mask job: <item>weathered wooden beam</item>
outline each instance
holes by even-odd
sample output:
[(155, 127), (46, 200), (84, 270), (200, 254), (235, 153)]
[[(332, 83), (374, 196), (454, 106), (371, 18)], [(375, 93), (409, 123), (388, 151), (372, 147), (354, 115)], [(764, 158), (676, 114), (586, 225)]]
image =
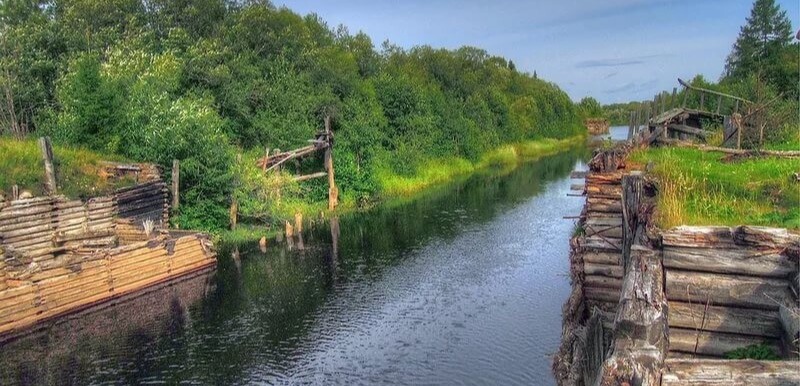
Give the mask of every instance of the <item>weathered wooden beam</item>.
[(662, 285), (663, 279), (663, 271), (658, 254), (654, 250), (636, 245), (631, 247), (629, 264), (626, 268), (614, 330), (614, 339), (611, 356), (603, 364), (599, 385), (606, 386), (627, 384), (632, 386), (649, 385), (656, 386), (660, 384), (661, 371), (668, 347), (667, 304)]
[(662, 378), (662, 386), (683, 386), (687, 385), (708, 386), (786, 386), (800, 384), (800, 363), (793, 361), (734, 360), (694, 359), (667, 359), (665, 368)]
[(798, 263), (787, 256), (781, 254), (781, 249), (765, 250), (756, 250), (740, 247), (728, 249), (722, 248), (696, 248), (667, 246), (663, 250), (663, 263), (666, 268), (671, 268), (690, 271), (770, 277), (785, 278), (797, 270)]
[(739, 308), (707, 305), (703, 303), (692, 303), (669, 301), (669, 326), (673, 327), (689, 329), (752, 335), (774, 338), (780, 338), (783, 331), (777, 312), (747, 308)]
[(673, 327), (674, 328), (670, 328), (669, 343), (669, 350), (675, 351), (720, 357), (731, 351), (752, 345), (764, 343), (768, 345), (777, 353), (781, 352), (777, 340), (760, 336), (703, 331)]
[(54, 157), (51, 143), (49, 137), (39, 137), (39, 144), (44, 163), (45, 173), (45, 187), (48, 195), (55, 195), (57, 192), (57, 185), (54, 164)]
[(327, 172), (322, 171), (324, 172), (318, 172), (306, 175), (302, 175), (293, 177), (293, 181), (300, 182), (312, 179), (319, 178), (327, 176)]
[(788, 280), (748, 276), (682, 271), (668, 269), (666, 273), (666, 291), (668, 299), (693, 303), (746, 308), (753, 308), (777, 311), (780, 305), (789, 304), (793, 299)]

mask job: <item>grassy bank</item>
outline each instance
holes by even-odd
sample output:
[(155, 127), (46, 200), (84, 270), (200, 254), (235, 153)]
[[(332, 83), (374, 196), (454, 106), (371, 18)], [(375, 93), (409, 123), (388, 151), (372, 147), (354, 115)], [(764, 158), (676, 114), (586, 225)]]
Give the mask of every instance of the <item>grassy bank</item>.
[[(109, 183), (101, 174), (102, 161), (124, 161), (120, 157), (101, 154), (86, 149), (58, 146), (53, 148), (59, 192), (69, 197), (85, 197), (107, 193), (117, 187), (126, 185), (126, 181), (119, 181), (114, 184)], [(9, 195), (14, 184), (18, 185), (21, 191), (28, 190), (35, 196), (43, 195), (45, 184), (43, 160), (37, 141), (32, 139), (18, 140), (6, 137), (0, 137), (0, 182), (0, 189), (5, 195)]]
[(512, 167), (518, 163), (535, 159), (563, 151), (585, 141), (585, 136), (577, 136), (561, 140), (551, 139), (545, 139), (502, 146), (486, 154), (477, 162), (471, 162), (462, 158), (454, 158), (437, 159), (426, 162), (414, 176), (403, 176), (395, 174), (387, 170), (379, 170), (378, 177), (381, 187), (381, 198), (390, 198), (407, 196), (421, 191), (432, 186), (447, 182), (458, 176), (469, 174), (481, 169), (489, 167)]
[(794, 181), (793, 173), (797, 172), (798, 160), (783, 158), (752, 158), (733, 160), (726, 158), (724, 154), (685, 148), (652, 148), (634, 152), (630, 158), (632, 162), (642, 165), (652, 163), (652, 172), (657, 179), (659, 188), (658, 199), (657, 222), (663, 228), (681, 225), (740, 225), (745, 224), (800, 229), (800, 184)]
[[(585, 142), (585, 136), (576, 136), (562, 140), (546, 139), (502, 146), (486, 154), (477, 162), (471, 162), (462, 158), (452, 158), (432, 160), (423, 164), (413, 176), (402, 176), (380, 169), (376, 175), (380, 185), (380, 194), (372, 204), (391, 205), (403, 202), (422, 193), (488, 168), (501, 168), (511, 170), (521, 162), (526, 162), (567, 150)], [(306, 219), (319, 219), (321, 213), (327, 212), (327, 201), (308, 202), (298, 198), (284, 197), (276, 201), (265, 197), (263, 205), (271, 205), (270, 211), (274, 214), (271, 225), (242, 224), (236, 231), (226, 230), (218, 233), (218, 239), (225, 242), (235, 243), (250, 242), (265, 237), (270, 238), (283, 231), (283, 225), (277, 224), (283, 219), (287, 219), (291, 222), (295, 213), (302, 213)], [(364, 207), (344, 194), (335, 213), (341, 215), (359, 210)], [(269, 181), (261, 181), (260, 184), (269, 184)], [(282, 180), (287, 184), (292, 184), (286, 179)]]

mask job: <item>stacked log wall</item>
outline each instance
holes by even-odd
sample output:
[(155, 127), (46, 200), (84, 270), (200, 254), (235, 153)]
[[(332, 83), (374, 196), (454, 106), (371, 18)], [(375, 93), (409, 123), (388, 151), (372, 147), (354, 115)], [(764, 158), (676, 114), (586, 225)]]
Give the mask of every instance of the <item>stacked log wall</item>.
[(561, 345), (553, 363), (553, 371), (560, 385), (586, 385), (592, 381), (604, 359), (609, 342), (610, 326), (619, 301), (623, 274), (621, 249), (622, 243), (622, 216), (621, 181), (624, 171), (624, 158), (629, 148), (626, 144), (617, 148), (600, 151), (590, 160), (588, 172), (576, 172), (574, 178), (584, 177), (583, 193), (587, 198), (578, 222), (579, 234), (570, 240), (570, 274), (572, 285), (571, 293), (562, 310), (563, 323)]
[(72, 254), (62, 256), (62, 266), (28, 273), (13, 280), (6, 280), (7, 288), (0, 290), (0, 336), (7, 336), (25, 329), (34, 324), (147, 288), (174, 278), (213, 266), (216, 262), (211, 243), (205, 236), (198, 234), (173, 239), (164, 237), (111, 249), (85, 256)]
[(115, 223), (117, 234), (123, 243), (128, 243), (146, 240), (148, 236), (145, 230), (145, 224), (151, 221), (155, 229), (167, 229), (169, 222), (169, 189), (161, 179), (118, 190), (115, 195), (118, 214)]
[[(796, 334), (791, 331), (791, 320), (797, 317), (798, 296), (796, 286), (792, 284), (798, 276), (798, 261), (795, 247), (800, 241), (800, 237), (782, 229), (743, 226), (737, 227), (693, 227), (683, 226), (662, 233), (663, 263), (666, 270), (665, 286), (670, 309), (669, 317), (670, 333), (670, 355), (675, 356), (722, 357), (725, 353), (748, 345), (766, 343), (778, 353), (788, 356), (797, 351)], [(781, 317), (781, 309), (787, 316)]]

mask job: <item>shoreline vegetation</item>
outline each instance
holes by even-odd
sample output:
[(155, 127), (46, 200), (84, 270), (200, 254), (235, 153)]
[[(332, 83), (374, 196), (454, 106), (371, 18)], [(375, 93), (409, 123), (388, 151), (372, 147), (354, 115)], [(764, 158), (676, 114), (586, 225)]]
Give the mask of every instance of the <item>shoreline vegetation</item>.
[(666, 147), (637, 150), (631, 154), (630, 161), (641, 166), (648, 165), (658, 184), (658, 196), (656, 222), (663, 229), (681, 225), (750, 225), (800, 229), (800, 186), (794, 176), (798, 163), (797, 158), (759, 157), (736, 158), (717, 152), (706, 152), (698, 149)]
[(523, 162), (530, 162), (580, 146), (586, 142), (586, 135), (579, 135), (564, 139), (552, 139), (534, 140), (502, 146), (486, 154), (477, 162), (471, 162), (465, 159), (455, 157), (433, 160), (423, 163), (422, 172), (409, 176), (398, 175), (387, 170), (377, 173), (382, 187), (379, 194), (371, 199), (367, 205), (361, 205), (351, 199), (343, 200), (333, 213), (327, 211), (327, 201), (307, 202), (292, 200), (282, 206), (283, 214), (269, 223), (261, 223), (245, 222), (233, 230), (227, 229), (214, 233), (219, 241), (231, 244), (239, 244), (257, 241), (261, 238), (272, 239), (284, 231), (281, 221), (291, 221), (295, 213), (300, 213), (307, 219), (314, 221), (334, 215), (346, 215), (357, 211), (368, 210), (377, 205), (390, 205), (394, 202), (411, 199), (430, 190), (449, 184), (460, 178), (466, 178), (478, 172), (492, 168), (498, 168), (511, 171)]

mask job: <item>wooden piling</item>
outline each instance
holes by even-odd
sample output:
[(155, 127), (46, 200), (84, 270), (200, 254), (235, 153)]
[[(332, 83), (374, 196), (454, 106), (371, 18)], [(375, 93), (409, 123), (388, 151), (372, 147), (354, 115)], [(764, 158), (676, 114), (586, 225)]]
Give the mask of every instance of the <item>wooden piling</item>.
[(328, 145), (325, 151), (324, 162), (325, 167), (328, 177), (329, 192), (328, 193), (328, 209), (332, 211), (335, 209), (338, 204), (338, 189), (335, 183), (334, 168), (332, 149), (333, 143), (332, 138), (333, 134), (331, 130), (331, 120), (330, 116), (325, 116), (325, 129), (328, 139)]
[(45, 183), (46, 193), (49, 195), (54, 195), (57, 193), (57, 189), (55, 171), (53, 161), (54, 159), (52, 147), (49, 137), (39, 137), (39, 144), (44, 162), (45, 174)]
[(172, 200), (172, 206), (173, 214), (179, 207), (180, 202), (179, 197), (180, 161), (174, 158), (172, 166), (171, 186)]

